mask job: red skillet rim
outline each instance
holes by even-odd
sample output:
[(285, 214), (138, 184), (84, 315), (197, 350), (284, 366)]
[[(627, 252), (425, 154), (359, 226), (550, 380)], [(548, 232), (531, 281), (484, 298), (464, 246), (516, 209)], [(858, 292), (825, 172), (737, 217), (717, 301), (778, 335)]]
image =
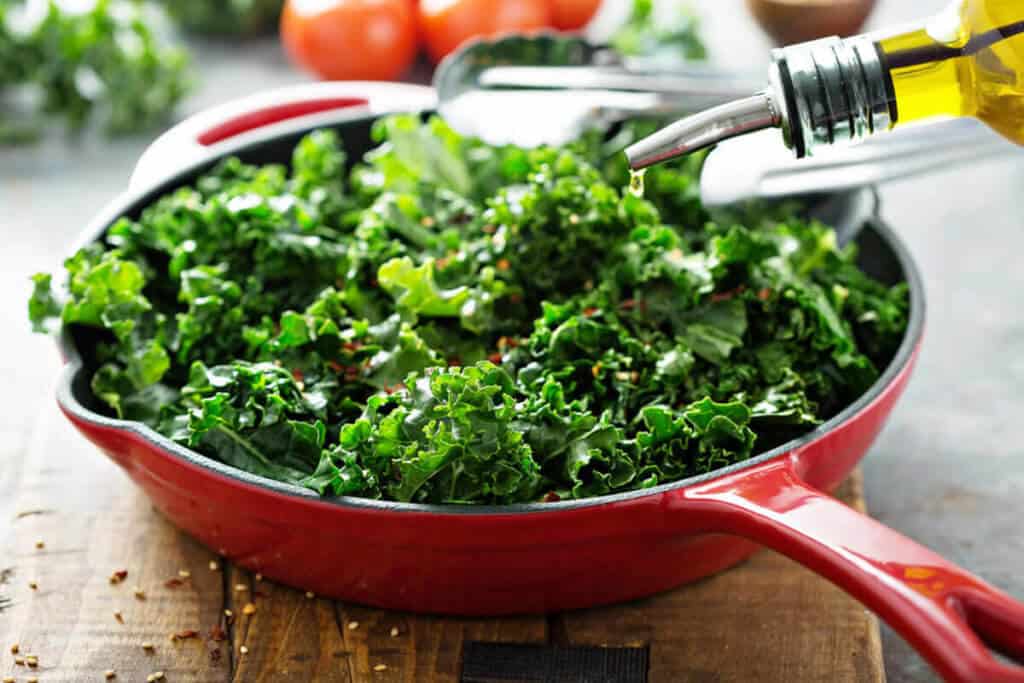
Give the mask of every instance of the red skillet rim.
[[(923, 280), (909, 249), (894, 230), (878, 217), (877, 192), (874, 188), (863, 188), (855, 192), (872, 193), (876, 207), (868, 228), (874, 230), (895, 255), (908, 285), (910, 300), (910, 317), (902, 343), (887, 368), (866, 392), (836, 415), (804, 435), (742, 462), (707, 473), (647, 488), (576, 500), (495, 505), (453, 505), (412, 503), (345, 496), (323, 497), (308, 489), (245, 472), (175, 443), (141, 422), (106, 417), (83, 406), (74, 395), (73, 384), (84, 367), (83, 360), (68, 329), (62, 326), (57, 342), (65, 359), (65, 365), (58, 381), (57, 401), (64, 410), (83, 422), (132, 434), (165, 453), (220, 476), (294, 498), (338, 506), (385, 511), (467, 515), (495, 515), (552, 512), (602, 505), (657, 495), (738, 472), (772, 459), (802, 449), (854, 417), (874, 401), (909, 362), (923, 334), (925, 311)], [(99, 240), (118, 218), (150, 204), (171, 187), (187, 182), (202, 168), (251, 146), (265, 144), (275, 138), (311, 129), (308, 124), (276, 127), (272, 134), (254, 140), (247, 136), (227, 146), (212, 159), (203, 159), (178, 171), (155, 186), (125, 193), (116, 198), (91, 222), (72, 246), (70, 254), (89, 243)]]

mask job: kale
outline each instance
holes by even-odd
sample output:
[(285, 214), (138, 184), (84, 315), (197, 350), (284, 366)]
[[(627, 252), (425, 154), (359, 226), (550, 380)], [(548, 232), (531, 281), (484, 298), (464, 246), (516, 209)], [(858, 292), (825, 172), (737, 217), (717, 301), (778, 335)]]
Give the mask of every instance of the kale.
[(3, 0), (0, 4), (0, 93), (14, 111), (8, 114), (0, 110), (0, 144), (27, 142), (39, 138), (49, 117), (62, 118), (70, 130), (78, 130), (91, 121), (100, 121), (110, 134), (141, 130), (160, 122), (191, 88), (187, 54), (183, 49), (168, 44), (152, 26), (146, 4), (128, 0), (98, 0), (86, 11), (65, 10), (58, 1)]
[[(713, 215), (698, 203), (699, 157), (648, 170), (645, 199), (624, 192), (628, 170), (606, 141), (593, 134), (563, 148), (494, 147), (457, 135), (441, 119), (393, 115), (374, 126), (378, 146), (361, 160), (346, 160), (334, 131), (316, 131), (299, 141), (289, 165), (252, 166), (230, 157), (195, 182), (158, 199), (136, 219), (121, 218), (103, 238), (68, 259), (66, 285), (56, 294), (49, 275), (36, 275), (28, 313), (39, 330), (57, 323), (100, 330), (91, 388), (115, 415), (147, 423), (178, 443), (246, 471), (313, 489), (324, 496), (347, 495), (427, 503), (503, 503), (588, 497), (656, 485), (732, 465), (808, 430), (861, 395), (893, 355), (906, 329), (909, 302), (906, 286), (886, 287), (857, 268), (855, 248), (837, 249), (832, 230), (784, 208)], [(643, 132), (629, 126), (617, 139)]]

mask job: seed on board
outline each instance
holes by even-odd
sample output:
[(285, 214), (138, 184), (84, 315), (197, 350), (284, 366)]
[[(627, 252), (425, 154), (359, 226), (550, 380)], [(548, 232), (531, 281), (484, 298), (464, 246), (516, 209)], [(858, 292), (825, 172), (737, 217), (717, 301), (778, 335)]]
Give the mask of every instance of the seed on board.
[(304, 596), (308, 599), (312, 599), (315, 598), (315, 594), (311, 591), (307, 591)]
[(31, 581), (28, 583), (28, 587), (33, 591), (38, 589), (38, 585), (36, 581)]
[(124, 618), (122, 612), (118, 610), (119, 611), (114, 611), (113, 615), (115, 619), (119, 623), (123, 624), (124, 622)]
[(14, 659), (15, 664), (19, 666), (23, 666), (25, 665), (25, 661), (23, 657), (17, 657), (17, 655)]
[(119, 584), (126, 578), (128, 574), (127, 570), (118, 570), (113, 572), (109, 578), (109, 583), (113, 585)]
[(20, 650), (20, 646), (18, 643), (14, 643), (13, 645), (12, 643), (10, 650), (12, 654), (18, 654)]
[(35, 677), (30, 677), (26, 679), (26, 683), (38, 683), (39, 678)]
[(145, 651), (149, 652), (153, 652), (155, 649), (155, 645), (151, 642), (147, 641), (142, 643), (142, 647)]
[(37, 540), (35, 544), (36, 549), (41, 549), (45, 548), (45, 542), (41, 540)]
[(147, 683), (153, 683), (156, 681), (164, 680), (164, 675), (163, 671), (157, 671), (147, 676)]
[(236, 592), (243, 592), (247, 590), (248, 590), (248, 586), (240, 583), (241, 584), (236, 584), (234, 588)]
[(33, 655), (27, 655), (25, 658), (25, 662), (29, 667), (34, 668), (38, 666), (38, 658)]
[(374, 666), (374, 671), (378, 671), (378, 672), (387, 670), (387, 668), (388, 668), (386, 664), (377, 664), (379, 665)]
[(400, 633), (398, 628), (396, 627), (392, 627), (390, 631), (390, 636), (394, 638), (394, 637), (398, 637), (399, 633)]
[(229, 609), (225, 609), (224, 612), (225, 616), (229, 618), (233, 617), (233, 612)]
[(184, 579), (187, 579), (191, 577), (191, 573), (187, 570), (182, 569), (178, 571), (179, 578), (180, 577)]
[(134, 597), (139, 600), (146, 600), (146, 593), (139, 587), (137, 585), (134, 589)]
[(255, 604), (251, 603), (247, 603), (243, 606), (242, 613), (248, 616), (253, 614), (256, 612), (256, 608)]
[(218, 571), (220, 568), (219, 564), (215, 561), (210, 561), (208, 566), (210, 571)]
[(358, 628), (359, 626), (359, 622), (357, 621), (350, 621), (348, 625), (348, 629), (350, 630), (354, 630)]
[(9, 677), (5, 677), (2, 679), (3, 683), (15, 683), (15, 678), (13, 677), (7, 676)]
[(243, 644), (240, 648), (240, 653), (244, 655), (249, 653), (249, 649), (244, 645)]
[(104, 673), (104, 677), (108, 680), (110, 680), (116, 678), (116, 672), (112, 670), (106, 670)]

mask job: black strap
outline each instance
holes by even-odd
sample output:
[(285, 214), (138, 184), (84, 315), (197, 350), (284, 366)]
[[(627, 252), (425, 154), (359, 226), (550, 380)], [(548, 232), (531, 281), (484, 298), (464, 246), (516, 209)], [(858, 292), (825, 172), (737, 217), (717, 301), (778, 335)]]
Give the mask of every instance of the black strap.
[(461, 683), (646, 683), (649, 657), (648, 649), (636, 647), (564, 647), (540, 645), (493, 643), (470, 641), (464, 644)]

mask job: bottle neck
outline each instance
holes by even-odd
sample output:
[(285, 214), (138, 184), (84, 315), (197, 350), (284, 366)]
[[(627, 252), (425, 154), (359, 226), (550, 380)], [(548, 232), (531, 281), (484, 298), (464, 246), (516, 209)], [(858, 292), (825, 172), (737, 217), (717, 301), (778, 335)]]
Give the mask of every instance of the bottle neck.
[(832, 37), (773, 50), (770, 76), (773, 99), (781, 110), (781, 123), (786, 140), (798, 157), (811, 156), (818, 147), (856, 141), (874, 133), (890, 129), (896, 121), (896, 98), (891, 78), (877, 44), (864, 35), (845, 39)]

